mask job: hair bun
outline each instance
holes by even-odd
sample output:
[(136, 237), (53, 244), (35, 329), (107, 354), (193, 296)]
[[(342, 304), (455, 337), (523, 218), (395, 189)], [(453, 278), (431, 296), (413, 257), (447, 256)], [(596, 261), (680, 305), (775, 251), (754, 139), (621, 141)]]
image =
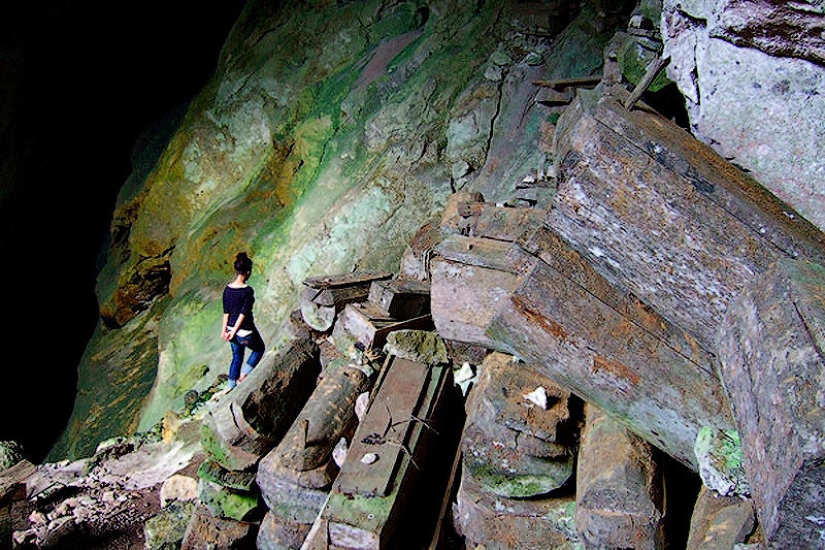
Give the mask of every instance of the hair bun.
[(250, 259), (245, 251), (237, 253), (234, 263), (234, 268), (237, 273), (246, 273), (251, 271), (253, 264), (252, 260)]

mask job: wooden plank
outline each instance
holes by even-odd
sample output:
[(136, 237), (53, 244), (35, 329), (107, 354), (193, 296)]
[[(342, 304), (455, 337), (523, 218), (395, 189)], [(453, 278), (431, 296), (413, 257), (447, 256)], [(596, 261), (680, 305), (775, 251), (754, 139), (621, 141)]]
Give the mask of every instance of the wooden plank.
[(337, 274), (308, 278), (303, 281), (303, 285), (317, 289), (330, 289), (362, 284), (364, 283), (369, 284), (374, 280), (391, 278), (393, 273), (385, 272), (357, 272), (351, 273)]
[(562, 88), (584, 86), (594, 86), (600, 82), (602, 78), (600, 74), (599, 76), (593, 76), (573, 77), (546, 81), (542, 80), (533, 81), (534, 85), (542, 87), (557, 88)]
[(559, 190), (544, 222), (583, 255), (609, 283), (636, 296), (688, 333), (709, 351), (713, 349), (718, 324), (732, 297), (780, 257), (807, 258), (822, 262), (825, 251), (825, 235), (754, 181), (672, 122), (644, 110), (626, 111), (619, 101), (580, 91), (575, 102), (563, 113), (556, 130)]
[[(426, 387), (429, 371), (429, 366), (396, 357), (390, 365), (384, 368), (389, 368), (362, 421), (358, 428), (339, 478), (338, 491), (345, 493), (360, 494), (366, 496), (387, 496), (395, 472), (399, 456), (408, 443), (407, 436), (414, 423), (410, 420), (416, 412), (422, 390)], [(374, 453), (379, 456), (377, 462), (368, 465), (360, 460), (366, 453)], [(365, 441), (383, 440), (385, 442), (369, 443)]]
[(410, 279), (391, 279), (387, 280), (376, 281), (371, 284), (368, 301), (375, 304), (388, 313), (390, 317), (401, 320), (417, 317), (429, 313), (430, 288), (429, 282)]
[(670, 61), (670, 57), (656, 57), (647, 67), (644, 75), (625, 100), (623, 104), (626, 109), (631, 109), (641, 97), (651, 84), (657, 75)]
[[(500, 349), (532, 363), (537, 369), (586, 400), (624, 420), (633, 431), (697, 472), (693, 446), (698, 430), (705, 425), (728, 429), (732, 427), (729, 406), (709, 356), (697, 347), (689, 356), (667, 344), (666, 340), (640, 326), (625, 311), (646, 310), (630, 297), (616, 309), (610, 303), (620, 303), (619, 293), (602, 300), (594, 289), (582, 286), (540, 261), (490, 322), (487, 333)], [(590, 266), (579, 258), (579, 268), (586, 271)]]
[(512, 243), (483, 238), (448, 235), (436, 248), (437, 255), (431, 260), (431, 308), (434, 325), (443, 339), (478, 345), (485, 348), (494, 348), (493, 343), (485, 333), (486, 328), (499, 306), (519, 284), (521, 274), (529, 269), (530, 258)]

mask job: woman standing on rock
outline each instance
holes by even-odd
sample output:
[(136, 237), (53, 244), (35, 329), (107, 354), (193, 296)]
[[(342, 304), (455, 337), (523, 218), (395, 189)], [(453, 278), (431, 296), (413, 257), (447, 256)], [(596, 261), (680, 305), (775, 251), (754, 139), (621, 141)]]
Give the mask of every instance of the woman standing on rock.
[[(229, 390), (235, 387), (238, 382), (243, 380), (259, 362), (265, 350), (265, 345), (255, 325), (253, 316), (254, 292), (253, 288), (246, 283), (251, 274), (253, 263), (244, 251), (236, 255), (234, 266), (236, 275), (234, 280), (226, 285), (223, 295), (223, 317), (221, 333), (221, 339), (229, 342), (232, 350), (232, 359), (229, 370), (228, 385)], [(245, 365), (241, 368), (247, 346), (252, 351)]]

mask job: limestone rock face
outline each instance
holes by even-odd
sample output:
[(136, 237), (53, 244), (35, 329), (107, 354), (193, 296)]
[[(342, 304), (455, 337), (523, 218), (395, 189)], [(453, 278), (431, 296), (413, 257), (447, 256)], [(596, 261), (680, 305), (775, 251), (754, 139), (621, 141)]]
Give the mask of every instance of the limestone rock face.
[[(548, 152), (540, 136), (546, 125), (547, 108), (536, 104), (534, 81), (565, 73), (586, 74), (599, 68), (608, 30), (588, 41), (586, 25), (578, 24), (564, 46), (551, 52), (548, 40), (522, 32), (524, 23), (511, 2), (481, 4), (438, 0), (421, 7), (412, 1), (390, 4), (372, 0), (358, 3), (247, 3), (225, 44), (212, 80), (193, 101), (151, 170), (130, 179), (121, 190), (112, 219), (110, 248), (97, 283), (102, 322), (79, 365), (81, 389), (70, 424), (51, 458), (89, 452), (76, 444), (77, 439), (99, 440), (128, 431), (152, 429), (168, 410), (181, 406), (187, 391), (203, 391), (229, 369), (230, 349), (219, 337), (222, 288), (233, 275), (231, 262), (237, 252), (246, 250), (255, 263), (250, 283), (256, 291), (255, 319), (270, 350), (288, 341), (286, 321), (298, 305), (297, 290), (307, 277), (358, 270), (394, 271), (409, 242), (424, 223), (438, 217), (449, 195), (459, 190), (480, 190), (492, 201), (503, 201), (518, 181), (537, 169)], [(104, 422), (111, 399), (87, 401), (85, 390), (98, 382), (137, 389), (136, 397), (117, 407), (117, 422)], [(136, 326), (148, 327), (146, 347), (135, 348), (120, 335)]]
[(693, 132), (725, 157), (750, 171), (757, 180), (820, 228), (825, 227), (825, 188), (822, 184), (823, 161), (820, 152), (825, 144), (825, 128), (820, 122), (825, 103), (825, 75), (821, 31), (825, 16), (821, 2), (782, 2), (763, 0), (664, 0), (661, 24), (666, 54), (672, 58), (666, 73), (677, 84), (685, 97)]

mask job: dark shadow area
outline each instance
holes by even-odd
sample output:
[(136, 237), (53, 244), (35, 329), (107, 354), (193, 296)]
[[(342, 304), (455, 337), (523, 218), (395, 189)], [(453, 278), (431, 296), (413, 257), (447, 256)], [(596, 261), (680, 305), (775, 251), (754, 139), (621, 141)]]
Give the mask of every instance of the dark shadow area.
[(690, 123), (688, 113), (685, 104), (685, 100), (675, 83), (671, 83), (656, 92), (648, 91), (642, 94), (641, 101), (648, 105), (683, 129), (690, 131)]
[(131, 171), (130, 157), (136, 140), (144, 128), (194, 97), (214, 72), (221, 47), (245, 2), (232, 0), (206, 8), (199, 2), (73, 3), (56, 0), (15, 0), (0, 7), (0, 152), (4, 162), (0, 174), (0, 255), (4, 263), (2, 287), (9, 298), (1, 327), (7, 343), (6, 389), (22, 396), (3, 400), (0, 440), (15, 440), (22, 444), (30, 461), (41, 462), (64, 429), (74, 403), (78, 364), (97, 322), (97, 302), (94, 292), (98, 254), (106, 239), (117, 193)]
[(694, 472), (665, 453), (659, 452), (659, 462), (662, 466), (665, 491), (664, 537), (666, 542), (666, 548), (673, 550), (682, 549), (686, 547), (690, 530), (690, 524), (694, 507), (702, 484), (701, 478)]

